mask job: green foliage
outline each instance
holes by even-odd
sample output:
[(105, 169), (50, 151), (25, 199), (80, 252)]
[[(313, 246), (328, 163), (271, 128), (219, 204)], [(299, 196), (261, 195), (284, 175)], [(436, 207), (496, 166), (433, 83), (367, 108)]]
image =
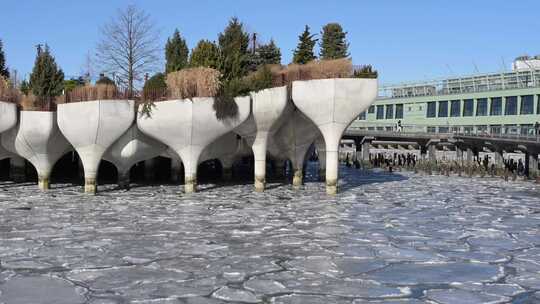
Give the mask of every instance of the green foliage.
[(273, 81), (273, 75), (270, 69), (267, 65), (264, 65), (256, 72), (251, 77), (247, 77), (245, 81), (248, 82), (244, 85), (248, 88), (248, 92), (250, 91), (257, 92), (272, 87)]
[(7, 79), (9, 79), (10, 73), (9, 75), (9, 71), (7, 68), (5, 60), (5, 55), (3, 49), (3, 44), (1, 39), (0, 41), (0, 76), (2, 76)]
[(143, 102), (141, 108), (140, 114), (149, 117), (151, 116), (152, 109), (156, 107), (154, 101), (159, 100), (165, 99), (167, 94), (167, 85), (165, 81), (165, 75), (162, 73), (157, 73), (154, 75), (145, 82), (143, 89)]
[(294, 51), (293, 59), (293, 63), (298, 64), (305, 64), (311, 61), (316, 59), (313, 49), (317, 41), (314, 37), (315, 35), (310, 33), (310, 28), (306, 25), (303, 33), (299, 37), (299, 42), (297, 47)]
[(269, 64), (281, 64), (281, 51), (272, 39), (268, 44), (264, 44), (256, 48), (256, 50), (252, 53), (248, 54), (248, 71), (256, 71), (262, 66)]
[(99, 79), (96, 82), (97, 85), (101, 84), (108, 85), (116, 85), (114, 81), (110, 78), (106, 76), (103, 74), (101, 74)]
[(20, 84), (19, 89), (24, 95), (28, 95), (30, 92), (30, 86), (27, 80), (25, 78)]
[(165, 90), (167, 87), (165, 80), (165, 75), (162, 73), (157, 73), (151, 77), (146, 81), (144, 85), (143, 90)]
[(77, 78), (72, 78), (68, 80), (64, 80), (64, 84), (63, 82), (64, 88), (64, 93), (66, 93), (70, 91), (79, 86), (83, 86), (85, 85), (85, 81), (82, 76)]
[(49, 98), (61, 95), (64, 86), (63, 82), (64, 78), (64, 73), (57, 65), (54, 58), (51, 54), (48, 46), (46, 44), (44, 50), (39, 44), (37, 49), (37, 54), (33, 70), (30, 76), (30, 83), (29, 83), (32, 93), (39, 98)]
[(378, 78), (378, 73), (375, 69), (374, 71), (371, 65), (364, 65), (366, 66), (362, 66), (358, 69), (354, 71), (353, 76), (355, 78), (368, 78), (373, 79)]
[(219, 69), (222, 74), (224, 80), (229, 80), (245, 76), (247, 72), (249, 35), (244, 31), (243, 24), (236, 18), (232, 18), (223, 33), (219, 34), (220, 60), (220, 65)]
[(198, 42), (197, 46), (193, 49), (191, 53), (189, 67), (207, 67), (217, 69), (219, 66), (219, 49), (217, 45), (213, 42), (206, 40), (202, 40)]
[(334, 59), (345, 58), (349, 56), (348, 50), (349, 44), (346, 39), (347, 32), (344, 32), (340, 24), (336, 23), (329, 23), (323, 27), (322, 33), (322, 40), (320, 44), (320, 55), (321, 59)]
[(181, 36), (177, 28), (172, 37), (168, 39), (165, 47), (166, 67), (166, 73), (177, 71), (187, 67), (188, 63), (189, 51), (186, 41)]

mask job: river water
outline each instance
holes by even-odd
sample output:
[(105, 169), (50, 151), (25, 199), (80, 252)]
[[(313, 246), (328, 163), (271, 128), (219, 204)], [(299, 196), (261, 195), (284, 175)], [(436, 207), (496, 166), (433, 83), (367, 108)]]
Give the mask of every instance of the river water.
[(530, 182), (505, 182), (500, 179), (416, 175), (410, 172), (361, 171), (342, 167), (341, 195), (329, 198), (324, 192), (324, 185), (313, 180), (314, 165), (309, 165), (306, 185), (300, 190), (294, 190), (290, 185), (271, 183), (265, 193), (254, 193), (251, 185), (201, 185), (202, 191), (192, 195), (183, 195), (177, 185), (134, 185), (130, 191), (116, 190), (113, 185), (101, 186), (99, 195), (93, 197), (82, 194), (80, 185), (56, 184), (50, 192), (40, 193), (33, 184), (0, 183), (0, 303), (12, 304), (47, 303), (61, 304), (88, 303), (384, 303), (540, 303), (540, 186)]

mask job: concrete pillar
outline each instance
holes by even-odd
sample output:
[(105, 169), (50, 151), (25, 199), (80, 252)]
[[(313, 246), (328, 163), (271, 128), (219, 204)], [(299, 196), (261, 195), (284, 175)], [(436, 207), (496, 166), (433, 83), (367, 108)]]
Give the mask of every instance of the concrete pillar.
[(146, 181), (150, 182), (155, 180), (156, 174), (155, 175), (156, 171), (155, 167), (156, 165), (156, 159), (154, 158), (150, 159), (148, 159), (144, 161), (144, 177)]
[(370, 147), (371, 143), (368, 141), (364, 141), (362, 144), (362, 161), (369, 161), (370, 151)]
[(463, 164), (464, 161), (463, 156), (464, 158), (464, 153), (463, 148), (462, 150), (459, 146), (455, 146), (456, 150), (456, 161), (457, 159), (458, 163)]
[(466, 152), (466, 160), (468, 164), (472, 163), (474, 158), (474, 154), (473, 150), (469, 147), (467, 147)]
[(10, 177), (14, 182), (18, 183), (25, 182), (26, 180), (26, 163), (25, 159), (19, 156), (14, 156), (10, 158)]
[(266, 180), (266, 154), (267, 146), (268, 132), (258, 131), (253, 144), (252, 148), (254, 156), (254, 178), (255, 190), (258, 192), (263, 192), (265, 188)]
[(495, 166), (499, 168), (500, 168), (504, 167), (503, 152), (501, 150), (497, 150), (493, 152), (494, 154), (494, 158)]
[(436, 162), (437, 158), (437, 149), (436, 145), (432, 144), (428, 145), (429, 156), (429, 160), (432, 162)]
[(170, 175), (171, 182), (176, 183), (180, 182), (182, 171), (183, 166), (181, 160), (176, 157), (172, 157), (171, 160), (171, 170), (170, 168), (171, 177)]
[(125, 189), (129, 188), (130, 182), (130, 169), (126, 169), (128, 170), (118, 171), (118, 179), (117, 183), (119, 188)]
[(528, 157), (529, 163), (529, 168), (528, 166), (530, 176), (538, 176), (539, 171), (538, 170), (538, 155), (535, 151), (535, 153), (530, 153)]
[(303, 182), (303, 170), (301, 169), (295, 168), (294, 170), (293, 183), (293, 187), (298, 187), (302, 186)]

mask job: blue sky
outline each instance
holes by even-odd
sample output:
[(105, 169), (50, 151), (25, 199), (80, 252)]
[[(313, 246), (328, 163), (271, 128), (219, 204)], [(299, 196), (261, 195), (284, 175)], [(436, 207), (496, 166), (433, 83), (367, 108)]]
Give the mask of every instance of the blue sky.
[(340, 22), (349, 33), (350, 51), (355, 64), (372, 64), (379, 71), (382, 84), (422, 80), (470, 73), (501, 71), (505, 65), (508, 70), (512, 61), (516, 56), (524, 54), (535, 55), (540, 53), (540, 17), (540, 0), (494, 0), (490, 1), (480, 0), (372, 0), (290, 0), (286, 1), (224, 0), (199, 0), (195, 1), (171, 0), (143, 0), (139, 1), (105, 0), (82, 1), (50, 0), (2, 0), (0, 15), (0, 37), (3, 41), (9, 67), (17, 69), (23, 76), (31, 71), (35, 54), (35, 44), (48, 43), (66, 75), (79, 75), (88, 52), (93, 52), (99, 37), (99, 27), (115, 15), (117, 9), (133, 3), (149, 13), (160, 30), (162, 43), (178, 27), (192, 48), (200, 38), (215, 40), (231, 16), (238, 16), (249, 31), (256, 31), (263, 40), (274, 39), (283, 52), (283, 63), (289, 63), (299, 35), (305, 24), (310, 25), (313, 31), (319, 32), (322, 26), (329, 22)]

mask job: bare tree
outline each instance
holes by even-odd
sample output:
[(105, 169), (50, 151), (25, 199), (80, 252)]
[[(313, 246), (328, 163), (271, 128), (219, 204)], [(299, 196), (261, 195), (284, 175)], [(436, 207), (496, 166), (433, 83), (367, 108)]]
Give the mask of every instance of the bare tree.
[(160, 51), (159, 44), (159, 33), (156, 29), (149, 15), (135, 6), (131, 5), (123, 10), (118, 10), (117, 16), (107, 24), (101, 28), (102, 39), (98, 44), (96, 57), (104, 72), (116, 75), (116, 81), (127, 88), (130, 95), (134, 93), (134, 82), (142, 80), (144, 74), (155, 71), (158, 66), (159, 56)]

